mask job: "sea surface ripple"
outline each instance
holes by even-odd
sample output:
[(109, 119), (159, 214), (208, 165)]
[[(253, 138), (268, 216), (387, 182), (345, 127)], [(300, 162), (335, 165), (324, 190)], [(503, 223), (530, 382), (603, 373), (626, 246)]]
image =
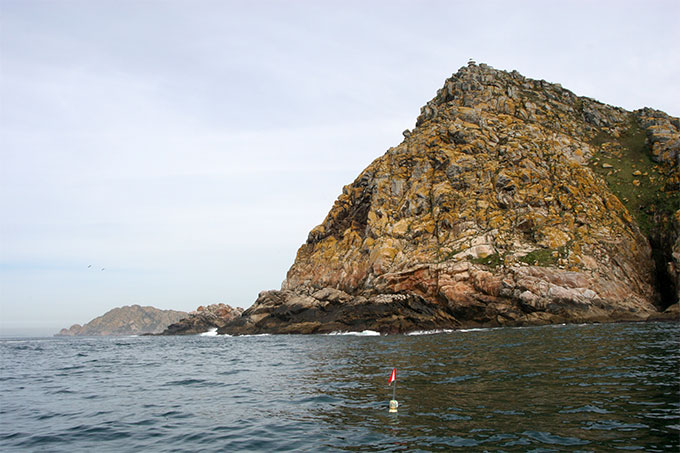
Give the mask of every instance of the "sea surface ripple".
[[(454, 451), (680, 451), (680, 325), (663, 323), (483, 329), (415, 335), (377, 336), (373, 335), (129, 337), (0, 339), (0, 451), (114, 451)], [(392, 392), (386, 382), (393, 367), (397, 367), (398, 414), (387, 413)]]

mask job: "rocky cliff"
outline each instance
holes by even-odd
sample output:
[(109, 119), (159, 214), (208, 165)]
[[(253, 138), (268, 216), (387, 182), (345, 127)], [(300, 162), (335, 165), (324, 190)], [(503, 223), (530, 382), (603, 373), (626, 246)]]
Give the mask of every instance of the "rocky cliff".
[(162, 331), (169, 325), (187, 316), (186, 312), (170, 310), (162, 310), (149, 306), (132, 305), (115, 308), (83, 325), (76, 324), (67, 329), (63, 329), (55, 336), (109, 336), (138, 335), (150, 333), (158, 333)]
[(214, 329), (223, 327), (229, 322), (240, 317), (243, 313), (243, 309), (239, 307), (235, 308), (221, 303), (204, 306), (199, 306), (196, 311), (191, 312), (185, 317), (167, 327), (160, 335), (178, 335), (199, 334)]
[(452, 76), (434, 98), (423, 107), (413, 130), (404, 132), (404, 141), (377, 159), (344, 189), (322, 224), (311, 230), (280, 290), (263, 292), (243, 316), (220, 329), (221, 333), (304, 333), (370, 329), (385, 332), (402, 332), (417, 329), (648, 319), (677, 301), (680, 264), (680, 175), (680, 121), (662, 112), (646, 108), (632, 112), (577, 95), (559, 85), (472, 63)]

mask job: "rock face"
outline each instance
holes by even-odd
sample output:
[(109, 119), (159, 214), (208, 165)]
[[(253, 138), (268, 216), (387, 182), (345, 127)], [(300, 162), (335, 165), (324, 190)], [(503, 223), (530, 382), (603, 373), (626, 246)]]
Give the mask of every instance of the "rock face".
[(185, 317), (167, 327), (160, 335), (180, 335), (197, 334), (210, 331), (209, 330), (223, 327), (229, 322), (241, 316), (244, 310), (239, 307), (235, 308), (221, 303), (204, 306), (199, 306), (196, 311), (191, 312)]
[(159, 333), (167, 326), (186, 316), (185, 312), (170, 310), (162, 310), (149, 306), (132, 305), (115, 308), (103, 315), (94, 319), (83, 326), (76, 324), (68, 329), (63, 329), (55, 336), (111, 336), (138, 335), (150, 333)]
[(675, 286), (676, 293), (675, 294), (675, 298), (676, 304), (680, 297), (680, 210), (676, 212), (674, 221), (675, 227), (674, 233), (675, 239), (671, 251), (671, 258), (668, 262), (668, 273), (673, 284), (668, 286), (670, 287)]
[(414, 130), (404, 132), (404, 141), (370, 164), (353, 183), (345, 187), (323, 223), (312, 230), (298, 252), (280, 291), (264, 291), (242, 317), (220, 329), (220, 333), (306, 333), (369, 329), (387, 332), (463, 327), (646, 319), (677, 301), (680, 263), (678, 226), (680, 219), (680, 121), (661, 112), (647, 108), (632, 112), (578, 96), (556, 84), (533, 80), (484, 65), (472, 64), (459, 70), (421, 111)]

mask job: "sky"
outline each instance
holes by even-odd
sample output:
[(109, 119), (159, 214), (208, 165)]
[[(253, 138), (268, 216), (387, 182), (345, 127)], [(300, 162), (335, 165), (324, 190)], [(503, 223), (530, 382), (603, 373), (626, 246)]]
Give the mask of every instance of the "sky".
[(413, 128), (421, 108), (470, 57), (496, 68), (559, 84), (577, 94), (631, 110), (649, 106), (680, 116), (680, 2), (674, 0), (608, 1), (364, 1), (50, 0), (0, 0), (0, 335), (50, 335), (75, 323), (83, 324), (117, 306), (136, 304), (187, 311), (219, 302), (248, 308), (261, 290), (278, 289), (310, 229), (322, 222), (338, 195), (368, 164), (402, 141), (402, 130)]

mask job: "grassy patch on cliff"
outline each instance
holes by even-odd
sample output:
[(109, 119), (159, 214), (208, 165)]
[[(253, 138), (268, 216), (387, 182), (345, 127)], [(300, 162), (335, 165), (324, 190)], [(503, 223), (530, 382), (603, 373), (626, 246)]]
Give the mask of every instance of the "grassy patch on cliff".
[(552, 266), (556, 265), (560, 255), (560, 252), (552, 249), (543, 248), (532, 251), (520, 259), (520, 261), (530, 265), (543, 266), (543, 267)]
[(502, 264), (503, 260), (501, 256), (497, 253), (481, 258), (473, 258), (468, 261), (474, 264), (480, 264), (495, 268)]
[(659, 212), (671, 213), (680, 208), (679, 198), (663, 191), (666, 179), (663, 166), (652, 161), (646, 141), (646, 135), (635, 119), (631, 118), (628, 129), (619, 137), (614, 137), (604, 132), (600, 132), (593, 137), (591, 144), (599, 148), (589, 163), (591, 169), (603, 178), (612, 192), (617, 196), (636, 220), (642, 232), (647, 235), (654, 229), (659, 227), (654, 223), (654, 215)]

